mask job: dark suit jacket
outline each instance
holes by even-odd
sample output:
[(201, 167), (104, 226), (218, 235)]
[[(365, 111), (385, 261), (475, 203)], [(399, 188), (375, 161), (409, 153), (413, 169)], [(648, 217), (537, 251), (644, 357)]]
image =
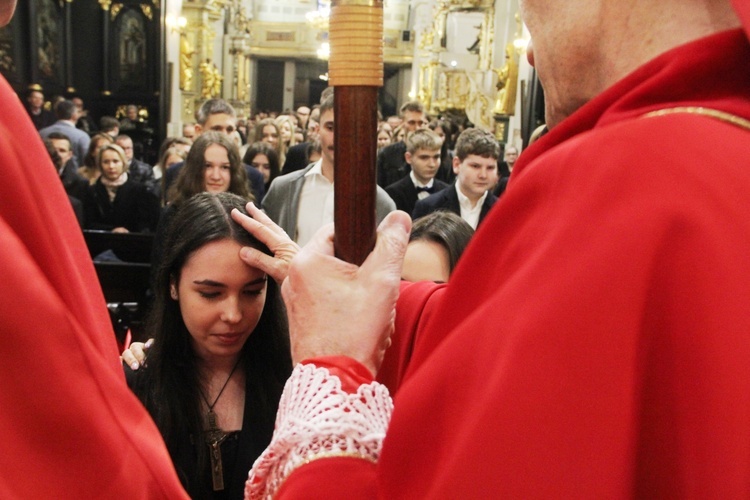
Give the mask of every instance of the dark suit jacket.
[[(457, 192), (456, 192), (455, 184), (445, 189), (417, 202), (412, 215), (412, 219), (414, 220), (438, 210), (447, 210), (455, 213), (460, 216), (460, 205)], [(477, 227), (479, 226), (487, 214), (498, 198), (489, 192), (486, 197), (481, 210)]]
[[(407, 176), (385, 188), (385, 190), (395, 203), (397, 209), (412, 214), (416, 203), (419, 199), (417, 190), (410, 176)], [(439, 192), (449, 186), (448, 184), (435, 178), (433, 184), (433, 190), (432, 194)]]
[[(263, 176), (259, 171), (250, 165), (244, 164), (253, 194), (255, 195), (255, 205), (259, 207), (265, 193), (265, 188)], [(185, 162), (179, 162), (169, 167), (164, 174), (165, 180), (164, 194), (169, 194), (169, 188), (176, 178), (184, 163)]]
[(401, 141), (390, 145), (381, 150), (377, 157), (377, 184), (383, 188), (389, 186), (404, 177), (408, 175), (411, 169), (409, 164), (405, 161), (406, 144)]
[(145, 185), (129, 180), (118, 188), (115, 200), (111, 203), (106, 189), (99, 178), (95, 184), (89, 187), (84, 202), (85, 227), (88, 229), (111, 230), (117, 227), (125, 227), (131, 232), (153, 232), (156, 228), (159, 215), (159, 203), (157, 198), (147, 190)]
[(310, 143), (304, 142), (295, 145), (289, 148), (286, 153), (286, 159), (280, 174), (284, 175), (294, 171), (301, 170), (308, 166), (308, 160), (307, 149)]
[(85, 196), (89, 186), (89, 181), (78, 173), (74, 158), (73, 158), (66, 163), (60, 176), (64, 189), (68, 195), (77, 199), (82, 202)]

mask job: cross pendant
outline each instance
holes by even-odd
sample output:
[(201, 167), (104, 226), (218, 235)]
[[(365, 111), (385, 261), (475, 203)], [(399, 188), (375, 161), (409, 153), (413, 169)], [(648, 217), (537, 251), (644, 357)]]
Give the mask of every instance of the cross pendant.
[(216, 421), (216, 415), (211, 409), (208, 413), (209, 430), (205, 432), (205, 439), (209, 449), (213, 487), (213, 491), (220, 491), (224, 489), (223, 474), (223, 469), (220, 445), (226, 439), (227, 434), (220, 430)]

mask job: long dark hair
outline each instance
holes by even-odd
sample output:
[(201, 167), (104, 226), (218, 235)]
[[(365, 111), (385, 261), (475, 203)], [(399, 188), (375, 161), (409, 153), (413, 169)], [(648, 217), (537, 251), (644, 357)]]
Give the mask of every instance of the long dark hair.
[[(173, 458), (184, 448), (184, 435), (192, 435), (199, 475), (207, 468), (207, 450), (202, 437), (203, 426), (199, 375), (195, 352), (191, 346), (190, 335), (182, 318), (179, 303), (170, 297), (170, 283), (178, 281), (182, 268), (191, 254), (210, 242), (228, 239), (270, 253), (266, 247), (231, 219), (230, 212), (235, 208), (245, 213), (246, 199), (230, 193), (200, 193), (183, 202), (167, 232), (164, 242), (165, 253), (156, 275), (154, 304), (149, 319), (149, 334), (155, 338), (154, 346), (149, 353), (146, 367), (151, 373), (151, 382), (144, 401), (158, 427)], [(284, 383), (291, 372), (291, 363), (286, 315), (279, 289), (273, 279), (267, 281), (266, 301), (257, 325), (243, 347), (240, 354), (246, 377), (246, 397), (250, 398), (253, 415), (265, 421), (273, 422)], [(180, 478), (184, 480), (196, 481), (195, 478)]]
[(268, 158), (270, 170), (269, 180), (266, 185), (266, 189), (270, 184), (280, 173), (280, 166), (278, 153), (276, 151), (270, 144), (263, 142), (254, 142), (247, 150), (243, 158), (243, 163), (250, 165), (257, 155), (262, 154)]
[(227, 192), (236, 194), (250, 201), (254, 200), (248, 181), (245, 169), (241, 161), (237, 147), (224, 133), (209, 131), (200, 135), (191, 147), (184, 164), (174, 184), (167, 195), (168, 202), (178, 203), (188, 199), (194, 195), (205, 191), (205, 152), (210, 145), (217, 144), (227, 150), (228, 158), (230, 165), (230, 184)]

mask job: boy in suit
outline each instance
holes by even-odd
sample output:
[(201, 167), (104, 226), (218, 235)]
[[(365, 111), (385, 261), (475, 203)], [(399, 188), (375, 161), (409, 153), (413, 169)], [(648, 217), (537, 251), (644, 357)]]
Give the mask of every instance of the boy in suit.
[(460, 134), (456, 144), (456, 155), (453, 160), (453, 169), (457, 176), (453, 188), (443, 190), (417, 202), (411, 217), (415, 219), (438, 210), (449, 210), (459, 215), (475, 229), (487, 214), (498, 198), (490, 191), (498, 181), (498, 170), (499, 144), (490, 133), (471, 127)]
[(447, 187), (449, 184), (434, 178), (440, 166), (442, 139), (433, 131), (429, 129), (422, 129), (413, 133), (406, 141), (406, 148), (405, 159), (411, 168), (409, 175), (389, 185), (385, 190), (396, 204), (397, 209), (411, 214), (417, 202)]

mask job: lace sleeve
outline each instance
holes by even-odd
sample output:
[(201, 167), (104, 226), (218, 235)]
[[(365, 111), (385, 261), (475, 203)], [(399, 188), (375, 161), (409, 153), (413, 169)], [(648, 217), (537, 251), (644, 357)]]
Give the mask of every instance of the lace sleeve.
[(250, 472), (245, 491), (245, 499), (272, 498), (289, 475), (299, 466), (319, 458), (348, 456), (376, 462), (378, 458), (394, 405), (386, 387), (376, 382), (359, 386), (357, 393), (349, 394), (342, 390), (340, 379), (324, 368), (301, 364), (296, 366), (286, 385), (280, 401), (273, 438)]

